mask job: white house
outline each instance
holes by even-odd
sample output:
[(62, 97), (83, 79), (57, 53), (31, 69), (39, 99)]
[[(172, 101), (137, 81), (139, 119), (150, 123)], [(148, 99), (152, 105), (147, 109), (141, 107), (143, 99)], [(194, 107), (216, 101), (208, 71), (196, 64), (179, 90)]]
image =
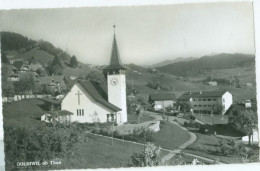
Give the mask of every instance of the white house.
[(171, 93), (158, 93), (156, 94), (150, 94), (149, 96), (149, 100), (148, 98), (149, 103), (153, 105), (154, 109), (157, 110), (163, 109), (169, 106), (172, 107), (175, 102), (176, 104), (176, 98), (175, 94)]
[(222, 108), (222, 112), (218, 113), (224, 115), (228, 109), (229, 109), (233, 102), (233, 98), (232, 94), (227, 91), (200, 91), (198, 92), (186, 92), (181, 95), (178, 99), (178, 101), (183, 102), (190, 102), (191, 106), (192, 109), (194, 113), (211, 113), (212, 108), (220, 107)]
[(97, 82), (81, 80), (77, 81), (62, 101), (61, 106), (61, 110), (67, 110), (73, 113), (71, 116), (71, 121), (73, 122), (77, 121), (82, 123), (86, 122), (90, 123), (95, 122), (108, 122), (112, 121), (121, 124), (127, 122), (126, 96), (125, 67), (121, 63), (117, 46), (115, 34), (114, 36), (110, 64), (102, 70), (107, 76), (107, 90), (103, 87)]

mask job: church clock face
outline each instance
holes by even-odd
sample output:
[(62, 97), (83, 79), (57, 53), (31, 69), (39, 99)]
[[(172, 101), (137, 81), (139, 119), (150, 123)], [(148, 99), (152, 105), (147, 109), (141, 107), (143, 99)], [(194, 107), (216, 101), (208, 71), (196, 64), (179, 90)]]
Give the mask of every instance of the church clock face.
[(110, 84), (113, 86), (116, 86), (118, 83), (118, 79), (117, 78), (113, 78), (110, 80)]

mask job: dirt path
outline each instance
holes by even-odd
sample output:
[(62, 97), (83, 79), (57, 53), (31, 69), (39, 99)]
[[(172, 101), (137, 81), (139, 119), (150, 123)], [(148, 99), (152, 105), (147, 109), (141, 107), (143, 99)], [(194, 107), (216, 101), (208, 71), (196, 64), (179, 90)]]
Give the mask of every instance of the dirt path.
[[(179, 147), (174, 150), (172, 150), (169, 154), (164, 156), (163, 158), (162, 156), (162, 162), (164, 163), (171, 159), (172, 158), (177, 154), (179, 153), (188, 146), (195, 142), (197, 138), (196, 134), (195, 134), (191, 132), (187, 129), (183, 127), (177, 123), (171, 120), (169, 121), (173, 124), (174, 124), (180, 128), (186, 131), (190, 134), (190, 139), (184, 143), (179, 146)], [(155, 120), (162, 120), (162, 116), (156, 113), (152, 112), (145, 111), (148, 113), (146, 114), (151, 114), (149, 115), (155, 118)]]

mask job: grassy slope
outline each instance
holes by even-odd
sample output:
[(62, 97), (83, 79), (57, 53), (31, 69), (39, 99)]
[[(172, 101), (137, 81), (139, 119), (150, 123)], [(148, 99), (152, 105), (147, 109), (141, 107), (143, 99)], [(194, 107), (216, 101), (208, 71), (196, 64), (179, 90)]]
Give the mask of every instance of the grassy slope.
[(224, 156), (219, 152), (221, 146), (219, 141), (220, 139), (212, 135), (213, 136), (197, 133), (196, 132), (197, 138), (197, 139), (194, 143), (187, 147), (187, 149), (184, 149), (184, 152), (188, 152), (190, 153), (199, 155), (213, 159), (218, 160), (222, 162), (229, 163), (237, 163), (242, 162), (232, 156)]
[(33, 56), (35, 57), (36, 61), (38, 61), (43, 64), (44, 63), (48, 63), (48, 62), (53, 60), (54, 58), (54, 56), (46, 52), (41, 50), (38, 48), (34, 48), (34, 49), (27, 51), (29, 52), (21, 53), (16, 53), (14, 57), (11, 59), (22, 59), (27, 60), (31, 58)]
[(167, 149), (172, 150), (176, 149), (176, 148), (190, 139), (190, 136), (188, 132), (182, 129), (176, 125), (169, 122), (165, 122), (165, 123), (160, 125), (160, 132), (159, 130), (156, 134), (155, 132), (154, 141), (155, 145), (160, 146)]
[(73, 164), (73, 160), (78, 160), (76, 159), (82, 160), (83, 158), (86, 162), (80, 164), (82, 165), (78, 167), (80, 168), (99, 168), (126, 167), (127, 165), (130, 161), (130, 156), (135, 152), (140, 152), (143, 150), (143, 146), (131, 143), (124, 143), (120, 141), (114, 140), (113, 146), (111, 139), (96, 136), (90, 135), (87, 136), (90, 137), (92, 141), (91, 143), (83, 143), (79, 148), (80, 153), (71, 161)]
[(9, 103), (3, 103), (3, 110), (4, 126), (9, 126), (24, 127), (29, 128), (34, 127), (38, 127), (40, 124), (40, 116), (46, 112), (46, 111), (41, 108), (44, 104), (43, 101), (36, 99), (27, 99), (29, 100), (25, 100)]

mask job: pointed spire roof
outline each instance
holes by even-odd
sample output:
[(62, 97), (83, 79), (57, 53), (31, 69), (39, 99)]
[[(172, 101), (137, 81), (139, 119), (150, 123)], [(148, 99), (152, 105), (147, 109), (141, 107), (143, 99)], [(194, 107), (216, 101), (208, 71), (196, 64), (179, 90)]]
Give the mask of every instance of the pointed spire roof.
[[(106, 70), (121, 69), (126, 69), (126, 68), (121, 62), (119, 53), (117, 45), (116, 36), (114, 32), (114, 34), (113, 43), (111, 55), (110, 63), (107, 67), (103, 68)], [(115, 29), (115, 26), (114, 27)]]

